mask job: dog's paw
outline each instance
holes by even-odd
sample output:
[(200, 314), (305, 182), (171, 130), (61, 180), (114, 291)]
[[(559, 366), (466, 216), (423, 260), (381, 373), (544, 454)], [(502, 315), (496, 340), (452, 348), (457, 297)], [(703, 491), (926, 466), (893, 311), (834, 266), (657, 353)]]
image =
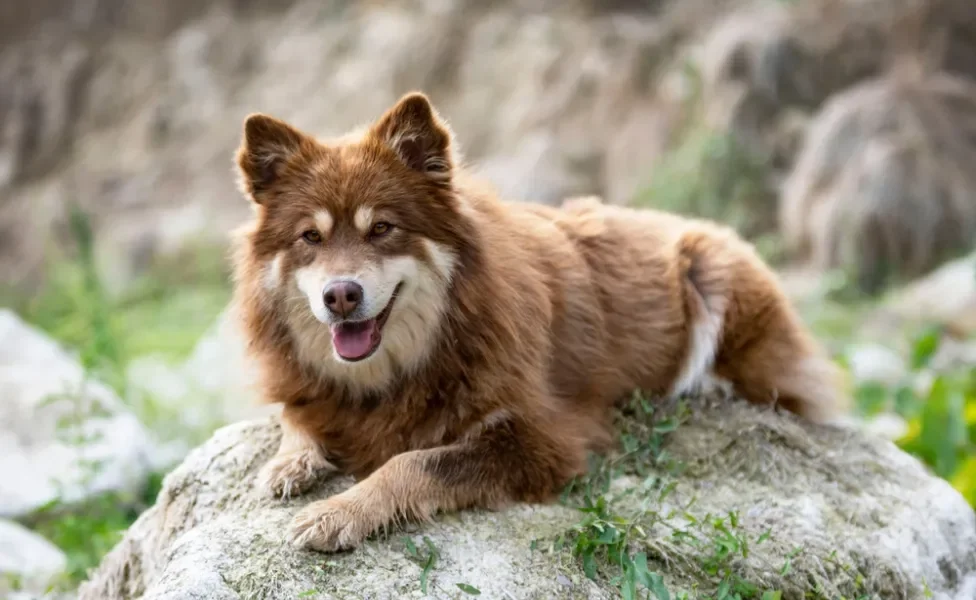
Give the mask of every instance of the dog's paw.
[(274, 456), (262, 468), (258, 476), (258, 485), (273, 497), (284, 499), (303, 494), (313, 487), (325, 473), (335, 471), (335, 467), (317, 452), (311, 451), (302, 451)]
[(290, 542), (297, 547), (325, 552), (335, 552), (355, 548), (372, 532), (372, 524), (364, 511), (354, 510), (352, 504), (340, 495), (310, 504), (298, 513), (293, 519)]

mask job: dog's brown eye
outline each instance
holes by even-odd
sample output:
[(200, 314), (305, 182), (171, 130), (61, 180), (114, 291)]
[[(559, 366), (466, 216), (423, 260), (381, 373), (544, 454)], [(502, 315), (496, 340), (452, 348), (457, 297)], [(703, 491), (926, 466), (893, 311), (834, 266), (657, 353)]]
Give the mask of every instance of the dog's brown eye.
[(317, 244), (321, 243), (322, 239), (320, 233), (315, 230), (308, 230), (303, 233), (302, 236), (303, 239), (310, 244)]
[(381, 236), (387, 234), (391, 230), (393, 226), (388, 223), (384, 222), (379, 222), (374, 224), (370, 232), (371, 236)]

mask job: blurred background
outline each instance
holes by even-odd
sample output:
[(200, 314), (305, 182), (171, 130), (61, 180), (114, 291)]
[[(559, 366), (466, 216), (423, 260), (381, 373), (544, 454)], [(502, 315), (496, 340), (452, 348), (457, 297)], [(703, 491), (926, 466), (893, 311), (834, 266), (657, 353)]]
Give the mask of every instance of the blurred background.
[(254, 402), (238, 335), (225, 312), (229, 295), (227, 233), (250, 215), (236, 188), (233, 157), (246, 113), (262, 110), (319, 135), (337, 134), (376, 117), (405, 91), (424, 90), (453, 125), (468, 161), (509, 199), (553, 204), (572, 194), (600, 194), (607, 202), (656, 207), (725, 221), (753, 241), (778, 270), (806, 320), (849, 374), (856, 418), (868, 432), (891, 438), (976, 502), (976, 7), (972, 0), (429, 0), (425, 1), (341, 0), (35, 0), (0, 4), (0, 597), (21, 590), (70, 592), (145, 507), (153, 502), (163, 475), (222, 424), (264, 413)]

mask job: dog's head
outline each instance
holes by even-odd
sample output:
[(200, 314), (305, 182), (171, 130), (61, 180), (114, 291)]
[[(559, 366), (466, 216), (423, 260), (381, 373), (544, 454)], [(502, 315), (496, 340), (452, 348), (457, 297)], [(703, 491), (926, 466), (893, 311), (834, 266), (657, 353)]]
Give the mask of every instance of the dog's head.
[(440, 325), (461, 242), (460, 211), (451, 183), (454, 165), (451, 133), (423, 93), (410, 93), (362, 132), (331, 142), (320, 142), (275, 118), (257, 113), (246, 118), (243, 141), (237, 156), (242, 188), (256, 206), (257, 220), (249, 236), (250, 254), (262, 270), (261, 288), (290, 326), (301, 359), (326, 370), (330, 375), (371, 386), (383, 383), (396, 367), (411, 368), (426, 356)]

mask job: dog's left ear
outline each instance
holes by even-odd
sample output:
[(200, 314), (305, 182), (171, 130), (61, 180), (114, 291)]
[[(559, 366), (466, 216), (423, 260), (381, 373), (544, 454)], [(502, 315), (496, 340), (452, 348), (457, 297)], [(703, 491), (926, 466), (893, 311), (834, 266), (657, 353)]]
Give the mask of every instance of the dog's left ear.
[(288, 162), (301, 153), (303, 149), (314, 145), (306, 135), (281, 120), (259, 113), (248, 115), (245, 121), (242, 141), (236, 156), (243, 191), (259, 204), (263, 203), (265, 194), (281, 177)]
[(373, 134), (396, 152), (404, 164), (438, 182), (449, 182), (454, 165), (453, 154), (453, 136), (447, 124), (439, 117), (427, 96), (419, 92), (412, 92), (404, 96), (376, 122), (373, 128)]

